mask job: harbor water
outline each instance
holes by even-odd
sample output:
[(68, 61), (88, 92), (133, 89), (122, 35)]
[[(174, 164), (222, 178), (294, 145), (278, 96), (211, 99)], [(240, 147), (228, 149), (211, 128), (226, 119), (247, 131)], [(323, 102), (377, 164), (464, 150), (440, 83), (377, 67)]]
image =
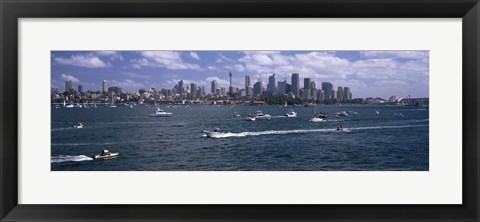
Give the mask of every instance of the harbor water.
[[(154, 106), (137, 105), (131, 108), (119, 104), (117, 108), (110, 108), (103, 106), (96, 108), (68, 108), (51, 106), (51, 171), (58, 171), (429, 171), (429, 111), (427, 107), (356, 105), (320, 105), (315, 108), (294, 106), (234, 106), (198, 105), (160, 106), (163, 110), (174, 113), (171, 117), (148, 117), (156, 111)], [(117, 159), (93, 160), (92, 156), (100, 154), (103, 149), (120, 153)], [(246, 120), (247, 114), (254, 114), (258, 109), (273, 116), (269, 119), (258, 119), (252, 122)], [(224, 133), (218, 138), (206, 137), (204, 130), (210, 130), (217, 127)], [(322, 112), (328, 114), (328, 118), (320, 122), (309, 121), (314, 113)], [(291, 109), (298, 113), (298, 118), (288, 118), (283, 116)], [(336, 118), (333, 113), (344, 111), (349, 115)], [(76, 129), (72, 126), (78, 122), (84, 123), (84, 128)], [(343, 125), (344, 131), (334, 130), (339, 125)], [(236, 111), (241, 117), (233, 116)]]

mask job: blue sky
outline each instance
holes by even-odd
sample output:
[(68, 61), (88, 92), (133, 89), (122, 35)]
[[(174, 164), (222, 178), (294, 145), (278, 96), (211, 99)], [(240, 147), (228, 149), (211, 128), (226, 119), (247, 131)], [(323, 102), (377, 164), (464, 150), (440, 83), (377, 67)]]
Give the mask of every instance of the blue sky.
[(233, 72), (233, 85), (240, 88), (244, 88), (244, 76), (250, 74), (252, 85), (258, 80), (263, 81), (265, 88), (269, 76), (275, 72), (278, 81), (286, 80), (291, 84), (291, 73), (299, 73), (302, 87), (304, 78), (310, 78), (316, 82), (318, 89), (322, 82), (332, 82), (335, 89), (339, 86), (345, 86), (350, 87), (354, 98), (379, 97), (387, 98), (393, 95), (404, 97), (429, 97), (429, 51), (424, 51), (51, 51), (51, 86), (61, 91), (65, 90), (65, 81), (72, 80), (75, 89), (79, 83), (83, 85), (84, 91), (89, 90), (100, 91), (102, 80), (107, 80), (109, 86), (121, 86), (124, 92), (134, 92), (141, 88), (166, 88), (171, 89), (178, 81), (183, 80), (186, 84), (195, 83), (199, 86), (205, 86), (207, 92), (210, 92), (210, 82), (216, 79), (221, 87), (228, 87), (228, 72)]

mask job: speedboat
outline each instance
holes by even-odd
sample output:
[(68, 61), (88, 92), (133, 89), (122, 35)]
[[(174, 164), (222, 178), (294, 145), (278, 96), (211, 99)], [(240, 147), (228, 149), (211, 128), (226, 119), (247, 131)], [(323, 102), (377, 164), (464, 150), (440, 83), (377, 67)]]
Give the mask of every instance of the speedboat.
[(95, 155), (92, 157), (94, 160), (105, 159), (112, 159), (118, 157), (119, 153), (118, 152), (114, 153), (111, 153), (107, 150), (102, 150), (102, 153), (99, 155)]
[(297, 113), (295, 112), (291, 109), (289, 109), (291, 110), (284, 115), (287, 117), (297, 117)]
[(326, 117), (327, 119), (327, 114), (323, 113), (318, 113), (320, 114), (316, 115), (317, 117), (325, 119)]
[(271, 116), (272, 115), (266, 114), (265, 115), (262, 111), (258, 110), (257, 111), (255, 117), (259, 119), (264, 118), (265, 118), (269, 119)]
[(80, 122), (77, 123), (72, 127), (77, 128), (83, 128), (84, 125)]
[(320, 122), (324, 121), (324, 118), (321, 117), (317, 115), (314, 116), (314, 117), (309, 120), (312, 122)]
[(338, 119), (338, 117), (343, 116), (348, 116), (348, 114), (344, 111), (340, 112), (337, 112), (334, 114), (336, 118), (337, 117)]
[(250, 115), (247, 117), (247, 121), (255, 121), (256, 119), (255, 115)]
[(225, 134), (225, 132), (221, 132), (219, 128), (213, 128), (215, 129), (203, 131), (207, 137), (213, 138), (217, 138)]
[(153, 117), (168, 117), (172, 116), (172, 112), (166, 112), (159, 108), (158, 107), (156, 113), (151, 114), (148, 116)]
[(240, 117), (240, 114), (238, 112), (234, 112), (236, 113), (232, 116), (236, 117)]

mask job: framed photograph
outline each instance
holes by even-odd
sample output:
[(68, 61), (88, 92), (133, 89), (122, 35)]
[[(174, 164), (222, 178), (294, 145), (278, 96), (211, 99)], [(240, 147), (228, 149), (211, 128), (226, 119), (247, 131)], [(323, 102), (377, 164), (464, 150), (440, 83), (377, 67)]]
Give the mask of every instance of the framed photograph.
[(167, 221), (186, 220), (361, 221), (370, 220), (401, 221), (478, 221), (479, 210), (478, 94), (479, 1), (378, 1), (372, 2), (330, 1), (266, 1), (248, 2), (224, 1), (90, 1), (86, 0), (40, 1), (3, 1), (1, 5), (2, 17), (1, 97), (0, 127), (1, 149), (0, 221), (41, 221), (152, 220)]

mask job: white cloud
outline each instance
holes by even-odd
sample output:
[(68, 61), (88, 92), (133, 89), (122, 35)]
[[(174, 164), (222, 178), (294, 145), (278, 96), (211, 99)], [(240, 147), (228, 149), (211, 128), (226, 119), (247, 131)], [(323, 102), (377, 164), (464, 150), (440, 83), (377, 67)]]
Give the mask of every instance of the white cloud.
[(193, 52), (190, 52), (190, 56), (195, 59), (198, 60), (200, 60), (200, 58), (197, 53)]
[(69, 81), (70, 80), (74, 83), (79, 83), (80, 81), (80, 80), (72, 75), (66, 74), (61, 74), (61, 79), (65, 81)]
[(393, 59), (397, 58), (410, 59), (417, 59), (428, 58), (429, 56), (429, 52), (427, 51), (363, 51), (362, 50), (361, 55), (366, 58), (377, 58), (386, 59), (388, 58)]
[(129, 78), (140, 79), (151, 79), (151, 77), (152, 76), (143, 74), (128, 72), (127, 72), (122, 73), (126, 76), (131, 77)]
[(92, 54), (88, 54), (82, 55), (83, 54), (80, 54), (76, 55), (72, 55), (70, 58), (56, 57), (53, 60), (59, 64), (67, 65), (71, 65), (80, 67), (93, 68), (99, 68), (108, 67), (112, 66), (110, 64), (105, 62), (97, 56), (96, 56)]
[(145, 51), (140, 53), (144, 58), (131, 60), (133, 68), (140, 68), (145, 66), (150, 67), (163, 67), (168, 69), (177, 70), (197, 70), (199, 71), (204, 70), (197, 64), (192, 64), (184, 62), (181, 58), (179, 52), (171, 51)]

